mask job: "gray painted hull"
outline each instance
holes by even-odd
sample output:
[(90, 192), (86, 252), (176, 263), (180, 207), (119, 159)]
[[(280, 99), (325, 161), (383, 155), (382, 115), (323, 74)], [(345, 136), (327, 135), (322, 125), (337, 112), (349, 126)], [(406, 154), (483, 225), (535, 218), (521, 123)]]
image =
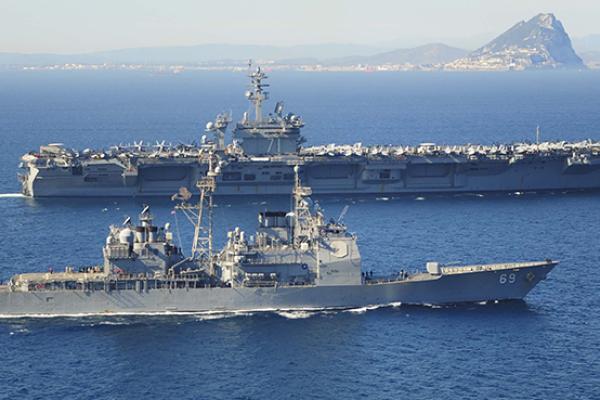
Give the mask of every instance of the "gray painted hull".
[[(306, 286), (251, 288), (243, 287), (237, 288), (167, 289), (105, 291), (59, 291), (11, 292), (5, 287), (0, 287), (0, 313), (1, 317), (98, 314), (117, 314), (225, 312), (248, 311), (330, 309), (345, 309), (397, 303), (419, 305), (434, 305), (501, 300), (523, 299), (552, 269), (557, 263), (549, 262), (522, 268), (510, 268), (499, 270), (437, 275), (421, 274), (418, 278), (392, 282), (342, 286)], [(506, 280), (507, 274), (514, 274), (514, 279)]]
[[(324, 158), (310, 162), (292, 157), (282, 160), (230, 162), (217, 179), (216, 195), (225, 196), (256, 195), (289, 195), (293, 181), (284, 179), (292, 173), (292, 166), (296, 163), (302, 164), (303, 182), (312, 188), (314, 194), (407, 194), (440, 193), (587, 190), (600, 188), (600, 164), (580, 166), (568, 165), (567, 157), (533, 157), (512, 163), (506, 160), (491, 160), (469, 161), (440, 156), (436, 157), (416, 157), (411, 160), (396, 160), (378, 161), (337, 157)], [(82, 175), (73, 175), (69, 169), (53, 168), (29, 168), (23, 182), (23, 193), (33, 197), (107, 197), (170, 196), (183, 186), (196, 193), (195, 183), (205, 174), (205, 166), (196, 162), (179, 165), (162, 165), (159, 161), (155, 164), (140, 166), (135, 176), (122, 177), (123, 168), (117, 167), (99, 172), (93, 168), (104, 168), (97, 165), (86, 167)], [(379, 175), (381, 171), (392, 171), (383, 175)], [(170, 172), (180, 170), (177, 174)]]

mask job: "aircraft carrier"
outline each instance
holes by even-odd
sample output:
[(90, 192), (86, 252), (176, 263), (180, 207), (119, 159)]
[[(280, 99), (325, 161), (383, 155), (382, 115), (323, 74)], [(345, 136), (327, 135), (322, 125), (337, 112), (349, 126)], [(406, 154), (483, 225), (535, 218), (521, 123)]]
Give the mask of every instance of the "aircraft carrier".
[(293, 166), (300, 165), (303, 181), (312, 187), (314, 194), (377, 194), (426, 193), (560, 191), (595, 189), (600, 188), (600, 143), (588, 140), (581, 142), (540, 142), (530, 143), (517, 143), (501, 145), (440, 145), (424, 143), (417, 146), (383, 145), (364, 146), (359, 143), (348, 145), (303, 146), (305, 139), (300, 132), (305, 123), (299, 116), (291, 113), (285, 114), (282, 101), (276, 103), (273, 113), (263, 115), (263, 104), (268, 98), (266, 74), (259, 68), (249, 75), (251, 82), (246, 95), (252, 106), (252, 113), (246, 112), (234, 128), (232, 140), (226, 140), (228, 126), (232, 120), (230, 114), (221, 114), (206, 126), (206, 133), (198, 145), (157, 143), (153, 145), (141, 142), (130, 145), (120, 145), (101, 150), (72, 150), (59, 143), (44, 145), (22, 157), (20, 178), (24, 195), (34, 197), (168, 196), (182, 186), (196, 192), (195, 182), (207, 173), (209, 154), (219, 155), (222, 172), (218, 178), (218, 195), (289, 194), (293, 184)]
[(209, 156), (209, 172), (196, 185), (200, 193), (200, 200), (195, 206), (190, 203), (191, 193), (184, 186), (174, 198), (182, 203), (175, 208), (194, 223), (194, 237), (190, 256), (184, 256), (181, 246), (173, 243), (173, 233), (167, 223), (164, 227), (155, 226), (149, 206), (145, 206), (135, 226), (128, 217), (122, 226), (112, 226), (103, 249), (104, 265), (77, 268), (68, 266), (64, 270), (14, 275), (6, 284), (0, 286), (0, 317), (60, 316), (157, 313), (223, 313), (243, 311), (278, 311), (344, 309), (402, 304), (433, 305), (523, 299), (558, 263), (550, 260), (531, 262), (460, 266), (444, 266), (436, 262), (428, 262), (425, 272), (408, 272), (398, 264), (396, 273), (381, 277), (361, 269), (361, 258), (356, 235), (348, 232), (342, 217), (327, 221), (322, 210), (310, 200), (311, 188), (301, 185), (298, 166), (294, 167), (292, 207), (290, 211), (264, 211), (259, 214), (259, 228), (255, 235), (249, 236), (238, 228), (228, 233), (226, 244), (220, 252), (214, 252), (212, 242), (212, 199), (220, 169), (216, 157)]

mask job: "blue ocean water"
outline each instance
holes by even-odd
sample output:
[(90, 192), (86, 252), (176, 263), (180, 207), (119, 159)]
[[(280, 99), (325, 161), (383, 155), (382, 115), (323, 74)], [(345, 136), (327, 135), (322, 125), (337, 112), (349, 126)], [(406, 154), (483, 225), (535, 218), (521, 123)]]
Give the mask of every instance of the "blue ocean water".
[[(225, 399), (294, 398), (543, 399), (598, 398), (600, 359), (600, 294), (598, 224), (600, 217), (600, 193), (545, 194), (465, 196), (318, 198), (326, 213), (335, 217), (347, 203), (351, 206), (345, 221), (359, 236), (365, 268), (382, 272), (422, 267), (429, 259), (450, 263), (558, 259), (562, 263), (521, 303), (438, 308), (402, 307), (340, 312), (186, 316), (0, 320), (0, 398), (128, 399), (133, 398)], [(220, 111), (232, 109), (238, 119), (247, 108), (242, 94), (247, 80), (242, 74), (222, 73), (153, 74), (142, 72), (0, 72), (0, 204), (1, 238), (0, 280), (18, 272), (101, 262), (101, 248), (109, 223), (120, 223), (125, 215), (136, 215), (144, 199), (60, 200), (29, 200), (9, 195), (19, 190), (16, 175), (19, 155), (46, 142), (62, 142), (73, 147), (99, 147), (136, 140), (197, 141), (205, 123)], [(535, 126), (540, 124), (544, 138), (600, 139), (600, 72), (503, 74), (351, 74), (271, 73), (272, 100), (284, 99), (289, 110), (304, 116), (309, 143), (453, 143), (534, 140)], [(286, 207), (289, 201), (280, 198), (218, 199), (215, 214), (219, 242), (223, 242), (226, 230), (238, 226), (252, 231), (257, 212), (269, 206)], [(172, 221), (168, 200), (151, 201), (158, 221)], [(189, 243), (191, 228), (184, 228), (183, 243)]]

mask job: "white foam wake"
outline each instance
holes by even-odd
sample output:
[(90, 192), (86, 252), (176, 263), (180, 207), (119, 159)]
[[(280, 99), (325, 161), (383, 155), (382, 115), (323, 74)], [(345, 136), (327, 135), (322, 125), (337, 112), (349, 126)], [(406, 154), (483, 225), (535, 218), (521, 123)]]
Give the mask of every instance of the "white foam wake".
[(2, 193), (1, 195), (0, 193), (0, 198), (22, 198), (26, 197), (22, 194), (20, 193)]
[(295, 311), (282, 311), (274, 312), (278, 315), (287, 319), (304, 319), (309, 318), (316, 315), (319, 311), (311, 311), (301, 310), (297, 310)]
[(68, 319), (113, 317), (144, 316), (150, 317), (173, 316), (191, 316), (196, 317), (199, 321), (245, 316), (252, 316), (261, 313), (272, 313), (288, 319), (300, 319), (309, 318), (313, 316), (341, 312), (347, 312), (357, 314), (361, 314), (373, 310), (391, 307), (395, 308), (401, 306), (401, 302), (393, 302), (391, 303), (371, 305), (355, 308), (343, 308), (339, 307), (284, 309), (269, 308), (225, 311), (166, 311), (144, 312), (108, 312), (64, 314), (60, 313), (54, 314), (0, 314), (0, 320), (5, 319), (23, 319), (40, 318), (44, 319), (55, 318), (64, 318)]
[(389, 306), (387, 304), (385, 305), (373, 305), (362, 307), (355, 308), (343, 310), (345, 312), (353, 313), (354, 314), (362, 314), (367, 312), (368, 311), (375, 310), (379, 308), (385, 307)]
[(98, 322), (92, 322), (88, 324), (83, 324), (82, 326), (92, 327), (99, 326), (116, 326), (131, 325), (131, 322), (123, 321), (100, 321)]

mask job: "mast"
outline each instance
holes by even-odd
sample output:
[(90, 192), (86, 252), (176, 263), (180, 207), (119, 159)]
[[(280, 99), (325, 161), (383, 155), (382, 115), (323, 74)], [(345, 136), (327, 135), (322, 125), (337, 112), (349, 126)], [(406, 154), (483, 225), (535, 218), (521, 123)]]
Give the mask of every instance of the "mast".
[(302, 245), (311, 246), (315, 256), (316, 264), (316, 277), (319, 281), (321, 277), (320, 270), (319, 237), (319, 226), (322, 217), (319, 211), (313, 217), (309, 204), (305, 198), (311, 195), (312, 191), (310, 187), (302, 186), (299, 175), (300, 166), (294, 166), (295, 180), (293, 193), (294, 209), (293, 243), (296, 248), (302, 249)]
[(319, 228), (322, 223), (322, 215), (319, 210), (313, 215), (309, 204), (305, 198), (312, 194), (311, 188), (302, 186), (299, 175), (300, 166), (294, 166), (295, 180), (293, 193), (294, 211), (293, 242), (294, 246), (300, 249), (304, 246), (312, 247), (316, 261), (316, 269), (317, 279), (321, 278), (320, 271), (319, 236)]
[(200, 197), (197, 205), (192, 205), (186, 202), (192, 197), (190, 192), (185, 188), (180, 189), (179, 193), (172, 197), (173, 200), (182, 200), (181, 204), (176, 206), (176, 209), (183, 211), (187, 218), (194, 226), (194, 234), (190, 259), (200, 261), (201, 266), (205, 268), (212, 277), (214, 273), (213, 244), (213, 225), (212, 221), (213, 199), (213, 194), (216, 188), (216, 177), (219, 173), (218, 158), (211, 152), (208, 159), (209, 167), (205, 177), (199, 180), (196, 185), (200, 191)]
[[(195, 229), (193, 248), (192, 254), (197, 256), (202, 261), (207, 263), (209, 275), (214, 276), (213, 249), (212, 215), (213, 209), (213, 194), (216, 187), (216, 178), (217, 174), (216, 167), (216, 161), (211, 153), (209, 156), (209, 168), (205, 177), (201, 179), (197, 182), (197, 186), (200, 191), (200, 198), (198, 206), (198, 220)], [(206, 216), (206, 221), (202, 220)]]
[(310, 196), (312, 192), (311, 188), (301, 186), (301, 182), (299, 176), (299, 165), (294, 166), (295, 180), (293, 193), (294, 209), (294, 217), (293, 242), (296, 247), (300, 247), (301, 243), (310, 243), (314, 238), (313, 217), (308, 203), (305, 199), (305, 197)]
[(251, 79), (251, 84), (249, 89), (245, 94), (248, 100), (253, 103), (255, 110), (255, 122), (262, 122), (262, 105), (263, 101), (267, 100), (269, 93), (263, 89), (269, 85), (262, 82), (262, 80), (267, 78), (267, 75), (262, 71), (260, 67), (257, 67), (256, 71), (248, 75)]

